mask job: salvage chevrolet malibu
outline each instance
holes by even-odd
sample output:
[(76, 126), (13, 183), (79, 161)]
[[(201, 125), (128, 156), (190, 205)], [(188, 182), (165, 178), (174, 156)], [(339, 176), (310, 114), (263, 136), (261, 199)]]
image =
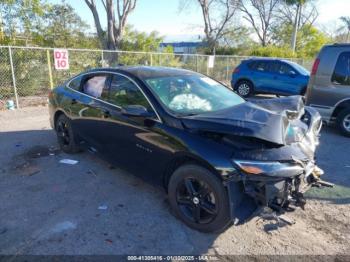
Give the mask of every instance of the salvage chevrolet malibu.
[(319, 178), (323, 171), (316, 166), (314, 156), (321, 125), (320, 115), (312, 108), (304, 107), (302, 98), (298, 96), (248, 102), (220, 83), (199, 73), (172, 68), (150, 67), (122, 67), (96, 69), (77, 75), (52, 91), (49, 96), (50, 121), (57, 134), (59, 144), (65, 153), (75, 153), (87, 147), (117, 166), (126, 169), (148, 181), (163, 186), (168, 194), (170, 204), (176, 216), (190, 227), (205, 232), (221, 231), (229, 226), (235, 220), (244, 198), (252, 198), (256, 204), (269, 207), (280, 212), (286, 209), (305, 205), (303, 193), (312, 186), (324, 186), (328, 184)]

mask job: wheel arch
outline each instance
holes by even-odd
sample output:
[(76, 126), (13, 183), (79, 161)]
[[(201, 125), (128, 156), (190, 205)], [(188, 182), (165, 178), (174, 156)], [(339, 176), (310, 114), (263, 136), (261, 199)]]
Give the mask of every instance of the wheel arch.
[(211, 165), (206, 161), (197, 156), (190, 153), (180, 153), (175, 156), (166, 166), (165, 170), (163, 173), (163, 186), (167, 193), (168, 189), (168, 184), (172, 175), (176, 169), (186, 164), (194, 164), (202, 167), (207, 169), (212, 172), (215, 176), (222, 180), (222, 178), (217, 170)]
[(56, 128), (56, 122), (59, 116), (63, 114), (64, 115), (68, 117), (68, 116), (64, 110), (60, 108), (56, 110), (54, 114), (53, 121), (53, 127)]
[(350, 98), (349, 98), (345, 100), (344, 100), (337, 104), (332, 114), (331, 118), (337, 118), (340, 112), (348, 108), (350, 108)]

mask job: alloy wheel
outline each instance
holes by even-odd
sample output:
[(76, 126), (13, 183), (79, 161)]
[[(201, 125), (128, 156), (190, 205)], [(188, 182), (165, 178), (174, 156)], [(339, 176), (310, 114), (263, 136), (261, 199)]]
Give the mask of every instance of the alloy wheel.
[(242, 96), (247, 96), (249, 94), (250, 90), (250, 88), (248, 84), (244, 83), (243, 83), (239, 85), (238, 88), (238, 93)]
[(345, 116), (343, 120), (343, 125), (346, 131), (350, 132), (350, 114), (349, 114)]
[(62, 121), (58, 121), (57, 126), (57, 135), (59, 139), (62, 143), (64, 145), (68, 146), (70, 142), (70, 136), (69, 132), (68, 125), (66, 122)]
[(185, 178), (179, 184), (177, 188), (176, 196), (176, 200), (179, 207), (184, 216), (188, 219), (195, 223), (204, 224), (209, 223), (214, 220), (218, 213), (218, 209), (214, 193), (210, 186), (203, 181), (200, 181), (194, 178)]

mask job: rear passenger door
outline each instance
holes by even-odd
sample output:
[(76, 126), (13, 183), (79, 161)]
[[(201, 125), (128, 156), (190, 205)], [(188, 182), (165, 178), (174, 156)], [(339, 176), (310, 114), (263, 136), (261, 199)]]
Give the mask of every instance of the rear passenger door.
[(108, 73), (99, 72), (95, 73), (87, 74), (82, 78), (80, 90), (82, 94), (80, 99), (76, 101), (72, 101), (73, 104), (77, 104), (79, 109), (74, 112), (73, 128), (78, 130), (80, 136), (89, 143), (89, 144), (102, 150), (101, 143), (101, 122), (108, 118), (110, 109), (108, 104), (104, 102), (108, 95), (110, 76)]
[(268, 72), (269, 62), (267, 61), (259, 61), (259, 60), (254, 63), (252, 77), (253, 77), (254, 87), (256, 91), (261, 92), (269, 92), (272, 81), (272, 77), (269, 71)]

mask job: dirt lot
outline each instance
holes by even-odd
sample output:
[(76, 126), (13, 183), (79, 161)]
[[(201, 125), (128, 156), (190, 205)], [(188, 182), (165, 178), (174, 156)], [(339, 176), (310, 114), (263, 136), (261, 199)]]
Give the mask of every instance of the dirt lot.
[[(105, 162), (88, 152), (75, 155), (66, 155), (58, 150), (54, 132), (49, 127), (47, 107), (36, 107), (0, 113), (0, 254), (16, 255), (25, 254), (85, 254), (151, 254), (214, 254), (218, 255), (233, 254), (257, 255), (262, 254), (296, 254), (300, 255), (335, 254), (350, 254), (350, 154), (349, 139), (341, 136), (331, 128), (323, 128), (318, 155), (319, 164), (326, 172), (325, 179), (336, 184), (336, 188), (321, 190), (313, 189), (308, 195), (308, 203), (305, 211), (299, 210), (288, 215), (297, 222), (293, 226), (278, 226), (275, 221), (256, 217), (241, 225), (232, 227), (222, 234), (202, 234), (188, 228), (170, 214), (166, 196), (162, 190), (144, 183), (131, 174), (117, 168), (113, 169)], [(80, 161), (75, 166), (58, 163), (64, 157)]]

